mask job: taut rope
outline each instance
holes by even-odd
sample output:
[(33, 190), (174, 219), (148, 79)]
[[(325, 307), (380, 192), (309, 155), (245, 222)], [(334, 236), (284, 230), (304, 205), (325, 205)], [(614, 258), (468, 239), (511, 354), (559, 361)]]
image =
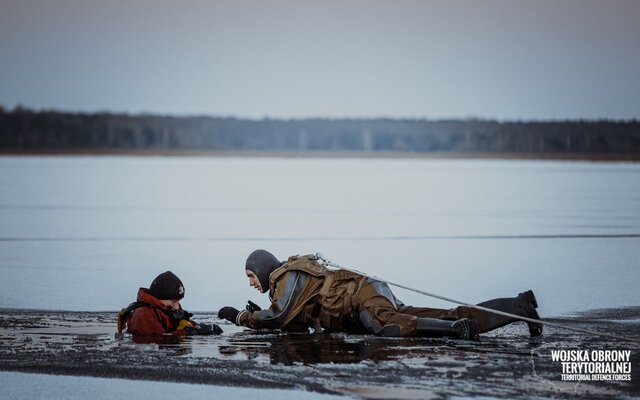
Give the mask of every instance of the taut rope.
[(565, 325), (548, 321), (534, 319), (513, 314), (461, 301), (410, 287), (373, 276), (367, 274), (357, 270), (343, 267), (328, 260), (320, 253), (316, 253), (315, 258), (323, 263), (323, 265), (348, 271), (361, 275), (368, 278), (386, 283), (390, 285), (431, 297), (460, 305), (500, 315), (510, 317), (515, 319), (554, 327), (564, 329), (617, 340), (640, 343), (640, 340), (632, 338), (614, 335)]

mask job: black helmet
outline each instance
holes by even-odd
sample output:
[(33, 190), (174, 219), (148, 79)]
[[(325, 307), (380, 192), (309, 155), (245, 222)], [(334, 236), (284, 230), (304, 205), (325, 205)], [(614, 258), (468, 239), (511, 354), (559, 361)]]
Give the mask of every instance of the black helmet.
[(263, 293), (269, 290), (269, 275), (276, 269), (278, 268), (283, 264), (271, 253), (263, 249), (259, 249), (252, 252), (247, 258), (245, 266), (245, 270), (249, 270), (255, 273), (261, 285)]

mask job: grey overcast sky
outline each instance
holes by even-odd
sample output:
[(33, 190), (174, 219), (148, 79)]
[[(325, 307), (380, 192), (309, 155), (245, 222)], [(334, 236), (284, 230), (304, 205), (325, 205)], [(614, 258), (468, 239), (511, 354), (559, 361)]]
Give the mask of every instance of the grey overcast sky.
[(0, 105), (78, 111), (146, 112), (179, 115), (205, 115), (259, 118), (344, 117), (439, 118), (496, 118), (500, 120), (602, 118), (625, 119), (640, 118), (640, 0), (592, 0), (328, 1), (111, 0), (0, 0)]

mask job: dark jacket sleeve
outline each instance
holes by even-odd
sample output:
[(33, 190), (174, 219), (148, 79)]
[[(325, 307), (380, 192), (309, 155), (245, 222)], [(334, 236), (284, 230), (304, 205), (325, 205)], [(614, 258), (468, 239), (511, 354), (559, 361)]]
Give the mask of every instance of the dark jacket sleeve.
[(243, 311), (237, 316), (236, 324), (254, 329), (280, 329), (295, 317), (292, 312), (301, 300), (300, 295), (308, 279), (308, 275), (300, 271), (290, 271), (281, 279), (276, 283), (271, 305), (269, 309), (253, 312)]

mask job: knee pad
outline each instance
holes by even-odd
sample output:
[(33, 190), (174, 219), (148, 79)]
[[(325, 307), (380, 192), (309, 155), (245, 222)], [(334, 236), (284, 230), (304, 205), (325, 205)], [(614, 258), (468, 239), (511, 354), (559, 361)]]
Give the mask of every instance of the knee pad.
[(378, 335), (382, 330), (382, 326), (378, 322), (374, 320), (370, 313), (365, 310), (361, 310), (359, 314), (359, 319), (365, 329), (369, 332), (373, 334)]

